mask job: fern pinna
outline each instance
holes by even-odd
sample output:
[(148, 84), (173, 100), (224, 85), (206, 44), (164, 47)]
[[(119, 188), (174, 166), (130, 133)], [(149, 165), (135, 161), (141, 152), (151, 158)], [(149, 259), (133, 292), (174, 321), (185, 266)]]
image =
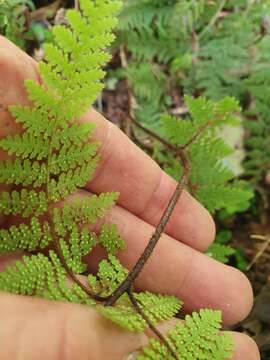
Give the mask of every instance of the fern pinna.
[[(45, 46), (46, 60), (39, 65), (43, 85), (27, 80), (26, 86), (32, 106), (15, 105), (10, 108), (12, 115), (24, 130), (22, 134), (8, 136), (0, 141), (0, 147), (13, 157), (0, 163), (0, 183), (10, 184), (14, 188), (9, 192), (5, 191), (0, 194), (0, 212), (5, 215), (21, 215), (21, 224), (0, 229), (0, 250), (2, 254), (20, 251), (33, 252), (15, 264), (5, 268), (0, 274), (0, 289), (12, 293), (43, 297), (47, 299), (67, 301), (93, 306), (106, 318), (131, 331), (140, 332), (150, 327), (161, 340), (152, 340), (147, 348), (143, 349), (138, 359), (229, 359), (232, 353), (232, 341), (229, 335), (219, 333), (221, 318), (220, 311), (206, 310), (186, 316), (185, 322), (179, 324), (165, 337), (156, 328), (157, 323), (171, 319), (179, 312), (181, 301), (172, 296), (162, 296), (146, 292), (134, 294), (132, 284), (154, 249), (185, 186), (189, 184), (190, 168), (190, 153), (193, 144), (207, 141), (217, 124), (209, 121), (208, 112), (204, 117), (205, 105), (201, 110), (197, 123), (183, 123), (183, 139), (170, 137), (174, 143), (171, 148), (182, 165), (182, 175), (177, 188), (161, 221), (151, 239), (147, 248), (132, 271), (128, 272), (116, 258), (117, 251), (125, 246), (114, 225), (104, 224), (98, 234), (89, 230), (89, 225), (94, 224), (112, 207), (118, 197), (118, 193), (104, 193), (83, 201), (69, 199), (63, 204), (66, 199), (78, 189), (84, 187), (95, 170), (98, 160), (98, 143), (90, 139), (95, 125), (78, 121), (102, 89), (101, 81), (105, 74), (101, 67), (110, 59), (105, 50), (114, 39), (112, 32), (117, 22), (115, 14), (121, 8), (121, 2), (114, 0), (80, 0), (80, 11), (71, 10), (67, 12), (68, 26), (57, 26), (53, 29), (54, 43)], [(88, 285), (83, 284), (77, 275), (86, 273), (87, 267), (83, 257), (98, 245), (106, 250), (108, 257), (100, 262), (97, 275), (87, 275)], [(230, 102), (224, 108), (218, 107), (225, 115), (220, 117), (210, 111), (211, 116), (217, 117), (221, 124), (226, 123), (235, 109), (235, 104)], [(70, 285), (66, 280), (68, 276), (72, 280)]]

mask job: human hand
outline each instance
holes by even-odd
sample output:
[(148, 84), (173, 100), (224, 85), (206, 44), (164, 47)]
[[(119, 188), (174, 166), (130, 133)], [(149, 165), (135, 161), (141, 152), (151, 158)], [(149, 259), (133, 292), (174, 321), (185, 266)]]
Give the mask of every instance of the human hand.
[[(184, 192), (156, 249), (137, 281), (136, 286), (140, 289), (175, 295), (185, 302), (185, 310), (190, 311), (208, 307), (223, 310), (224, 324), (233, 324), (245, 318), (252, 305), (252, 291), (249, 283), (243, 274), (237, 270), (221, 264), (202, 254), (214, 239), (215, 231), (213, 220), (206, 210), (188, 193)], [(0, 298), (0, 312), (2, 323), (0, 334), (0, 359), (48, 359), (52, 360), (79, 359), (99, 360), (103, 359), (118, 360), (145, 344), (147, 340), (144, 335), (135, 335), (119, 329), (100, 317), (93, 309), (77, 305), (53, 302), (1, 293)], [(119, 191), (121, 195), (118, 202), (106, 220), (117, 224), (121, 235), (127, 241), (127, 249), (119, 255), (123, 264), (130, 269), (142, 252), (155, 228), (176, 186), (176, 182), (167, 175), (144, 153), (137, 147), (116, 127), (91, 108), (81, 121), (94, 121), (97, 126), (95, 136), (103, 145), (100, 151), (101, 161), (94, 177), (85, 188), (75, 195), (85, 197), (108, 191)], [(28, 104), (23, 82), (28, 78), (40, 81), (36, 62), (5, 39), (0, 37), (0, 138), (22, 131), (8, 113), (8, 106), (19, 103)], [(234, 360), (254, 360), (259, 359), (258, 351), (253, 341), (244, 335), (233, 333), (236, 347)], [(103, 254), (96, 252), (89, 260), (89, 269), (93, 270)], [(1, 258), (0, 267), (5, 267), (15, 256), (6, 256)], [(1, 218), (2, 226), (8, 226), (15, 219)], [(7, 159), (7, 154), (0, 151), (0, 160)]]

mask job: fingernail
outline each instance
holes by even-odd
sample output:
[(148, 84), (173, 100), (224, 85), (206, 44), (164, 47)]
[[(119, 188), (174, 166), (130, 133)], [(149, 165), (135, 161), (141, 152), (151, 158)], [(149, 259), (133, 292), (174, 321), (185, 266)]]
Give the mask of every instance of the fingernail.
[(137, 357), (140, 353), (136, 351), (137, 352), (134, 352), (124, 357), (123, 360), (136, 360), (137, 358)]

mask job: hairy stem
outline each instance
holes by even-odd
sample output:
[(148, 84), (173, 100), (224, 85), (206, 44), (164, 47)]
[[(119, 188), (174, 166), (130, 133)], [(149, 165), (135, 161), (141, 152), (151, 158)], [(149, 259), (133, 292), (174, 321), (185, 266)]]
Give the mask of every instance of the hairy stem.
[(157, 244), (161, 237), (177, 203), (182, 193), (184, 188), (187, 183), (191, 169), (187, 156), (184, 150), (179, 150), (178, 156), (179, 156), (181, 163), (183, 167), (183, 174), (180, 180), (174, 193), (171, 198), (167, 207), (163, 214), (161, 219), (157, 227), (144, 251), (133, 268), (130, 272), (127, 277), (119, 286), (106, 300), (106, 305), (111, 306), (130, 288), (139, 275), (152, 254)]
[(67, 274), (73, 282), (77, 284), (89, 297), (97, 301), (104, 301), (103, 297), (93, 293), (87, 286), (82, 283), (79, 279), (69, 267), (67, 264), (60, 247), (57, 234), (55, 234), (54, 227), (51, 220), (51, 227), (53, 231), (53, 238), (54, 250), (56, 253), (61, 263)]
[(156, 140), (158, 141), (165, 146), (165, 147), (174, 152), (176, 152), (180, 149), (175, 146), (171, 144), (164, 139), (162, 137), (157, 134), (153, 132), (149, 129), (145, 127), (137, 121), (131, 116), (130, 115), (130, 120), (139, 128)]
[(178, 357), (174, 350), (166, 338), (155, 326), (144, 312), (142, 308), (134, 296), (132, 289), (128, 289), (127, 292), (130, 300), (134, 308), (137, 312), (137, 313), (141, 315), (141, 317), (145, 320), (149, 327), (152, 331), (164, 344), (168, 349), (172, 356), (177, 360), (178, 360)]

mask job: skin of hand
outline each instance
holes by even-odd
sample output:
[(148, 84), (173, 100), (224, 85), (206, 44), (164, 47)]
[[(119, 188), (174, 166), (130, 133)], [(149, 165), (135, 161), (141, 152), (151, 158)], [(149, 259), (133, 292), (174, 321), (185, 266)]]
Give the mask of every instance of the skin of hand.
[[(184, 191), (154, 253), (136, 282), (136, 288), (175, 295), (185, 302), (185, 311), (191, 311), (206, 307), (222, 310), (224, 323), (228, 325), (234, 324), (245, 318), (250, 311), (253, 301), (252, 289), (246, 277), (236, 269), (221, 264), (201, 253), (211, 244), (215, 237), (215, 227), (211, 216), (192, 196)], [(147, 343), (146, 335), (137, 335), (121, 330), (99, 316), (93, 309), (73, 304), (47, 301), (40, 299), (0, 293), (0, 314), (2, 326), (0, 328), (0, 360), (48, 360), (101, 360), (105, 359), (120, 360)], [(100, 151), (101, 161), (93, 178), (85, 188), (72, 196), (85, 197), (107, 191), (119, 191), (121, 195), (116, 206), (107, 217), (105, 221), (116, 223), (122, 236), (127, 241), (127, 249), (120, 254), (120, 261), (130, 269), (145, 247), (175, 188), (176, 182), (162, 171), (157, 164), (135, 145), (115, 126), (91, 108), (80, 121), (96, 123), (96, 129), (94, 137), (103, 144)], [(15, 123), (8, 111), (9, 106), (15, 104), (28, 104), (27, 97), (24, 87), (24, 80), (30, 78), (40, 82), (37, 65), (35, 61), (3, 37), (0, 37), (0, 137), (21, 132), (22, 128)], [(234, 360), (256, 360), (260, 358), (256, 344), (244, 334), (233, 333), (235, 344)], [(101, 251), (97, 251), (89, 257), (89, 270), (94, 269), (102, 256)], [(15, 260), (13, 255), (0, 257), (0, 270)], [(1, 218), (1, 225), (8, 226), (20, 219)], [(0, 149), (0, 160), (5, 160), (9, 156)], [(0, 185), (0, 191), (7, 190), (7, 186)]]

